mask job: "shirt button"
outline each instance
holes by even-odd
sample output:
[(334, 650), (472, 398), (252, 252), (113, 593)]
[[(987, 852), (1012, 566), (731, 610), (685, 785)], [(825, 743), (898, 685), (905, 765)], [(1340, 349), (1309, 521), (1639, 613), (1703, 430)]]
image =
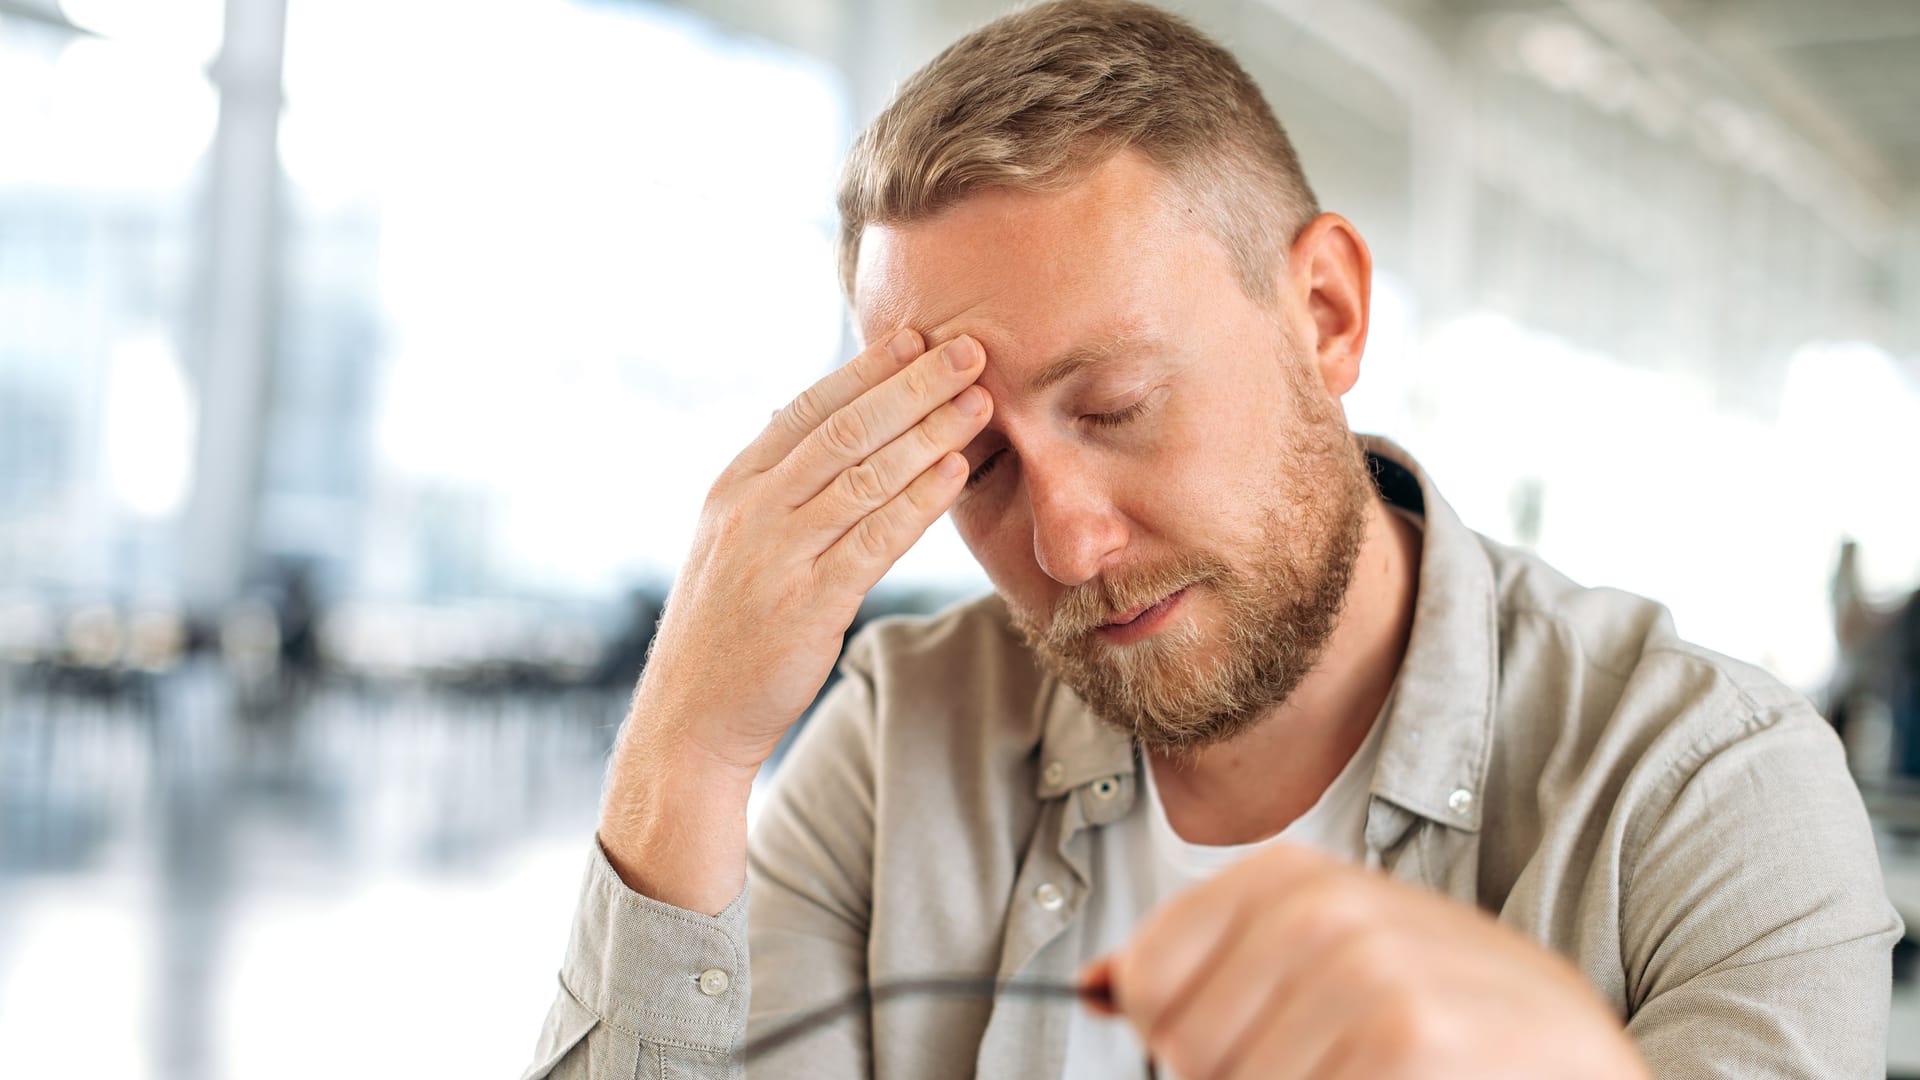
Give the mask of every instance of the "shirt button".
[(1101, 799), (1111, 799), (1118, 790), (1118, 783), (1116, 779), (1108, 777), (1096, 781), (1092, 789), (1095, 796)]
[(719, 996), (727, 991), (730, 985), (730, 978), (726, 971), (715, 968), (711, 968), (702, 972), (698, 979), (698, 985), (701, 992), (705, 995), (711, 997)]
[(1047, 765), (1044, 770), (1043, 775), (1044, 782), (1049, 786), (1057, 786), (1063, 781), (1065, 774), (1065, 769), (1063, 764), (1057, 761)]
[(1059, 910), (1064, 905), (1064, 896), (1061, 890), (1051, 882), (1041, 884), (1036, 888), (1035, 895), (1036, 900), (1042, 908), (1050, 912)]
[(1463, 787), (1455, 789), (1449, 797), (1448, 804), (1451, 810), (1458, 814), (1466, 814), (1472, 806), (1474, 799), (1474, 795), (1470, 790)]

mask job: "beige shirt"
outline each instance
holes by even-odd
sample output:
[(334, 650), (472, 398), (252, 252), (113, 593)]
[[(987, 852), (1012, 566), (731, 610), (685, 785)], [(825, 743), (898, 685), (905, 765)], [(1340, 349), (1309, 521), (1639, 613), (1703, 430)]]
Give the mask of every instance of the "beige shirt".
[[(1866, 816), (1831, 729), (1804, 699), (1757, 669), (1679, 640), (1665, 609), (1636, 595), (1581, 587), (1532, 556), (1468, 531), (1403, 449), (1369, 437), (1378, 485), (1389, 502), (1423, 518), (1422, 564), (1412, 637), (1387, 706), (1364, 834), (1382, 872), (1477, 906), (1569, 958), (1615, 1008), (1658, 1076), (1883, 1078), (1892, 946), (1903, 930), (1887, 900)], [(993, 597), (933, 617), (878, 622), (852, 642), (843, 669), (786, 760), (750, 839), (748, 887), (717, 917), (677, 909), (628, 891), (594, 845), (556, 997), (527, 1078), (718, 1077), (739, 1074), (728, 1049), (812, 1007), (892, 977), (964, 973), (1062, 981), (1075, 977), (1088, 900), (1103, 884), (1089, 873), (1092, 832), (1124, 815), (1138, 792), (1133, 748), (1034, 662)], [(1071, 1002), (911, 995), (879, 1001), (754, 1065), (755, 1077), (1061, 1077)]]

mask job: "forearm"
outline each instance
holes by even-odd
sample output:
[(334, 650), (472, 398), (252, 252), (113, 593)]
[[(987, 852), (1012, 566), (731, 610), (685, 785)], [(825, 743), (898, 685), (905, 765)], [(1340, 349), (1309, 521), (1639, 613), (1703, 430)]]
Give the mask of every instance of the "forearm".
[(610, 864), (628, 888), (652, 899), (707, 915), (716, 915), (741, 893), (746, 876), (746, 809), (755, 770), (717, 760), (677, 733), (687, 729), (671, 710), (651, 708), (638, 700), (616, 746), (600, 817), (599, 840)]
[[(966, 337), (926, 355), (919, 335), (903, 330), (796, 397), (730, 465), (713, 485), (611, 761), (598, 830), (557, 995), (530, 1078), (582, 1067), (597, 1075), (733, 1075), (739, 1064), (727, 1057), (745, 1035), (750, 986), (747, 904), (746, 808), (757, 769), (817, 695), (843, 649), (846, 630), (871, 587), (960, 494), (966, 462), (960, 453), (991, 413), (984, 390), (969, 390), (983, 369), (984, 353)], [(798, 978), (833, 963), (854, 983), (864, 977), (863, 942), (832, 939), (791, 970)], [(820, 906), (818, 896), (775, 894), (772, 908)], [(842, 912), (827, 911), (821, 921), (828, 938), (850, 923)]]

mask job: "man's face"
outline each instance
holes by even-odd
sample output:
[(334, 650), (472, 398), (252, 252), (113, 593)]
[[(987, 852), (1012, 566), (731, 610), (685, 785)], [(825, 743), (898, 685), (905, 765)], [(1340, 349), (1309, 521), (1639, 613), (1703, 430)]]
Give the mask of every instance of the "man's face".
[(931, 347), (965, 333), (984, 346), (993, 421), (966, 451), (972, 474), (952, 513), (956, 526), (1043, 661), (1107, 720), (1163, 753), (1189, 753), (1239, 734), (1285, 698), (1312, 667), (1337, 621), (1364, 532), (1369, 485), (1360, 453), (1302, 338), (1313, 324), (1247, 298), (1221, 244), (1193, 223), (1198, 218), (1154, 166), (1125, 152), (1067, 189), (1047, 194), (988, 192), (968, 199), (929, 222), (867, 228), (861, 247), (855, 307), (870, 341), (903, 324), (919, 329)]

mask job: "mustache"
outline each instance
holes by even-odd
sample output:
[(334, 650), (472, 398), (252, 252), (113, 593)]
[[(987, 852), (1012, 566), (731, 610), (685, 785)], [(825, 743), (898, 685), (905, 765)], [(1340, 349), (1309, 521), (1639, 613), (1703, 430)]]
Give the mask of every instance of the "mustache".
[(1048, 642), (1064, 645), (1076, 641), (1124, 613), (1155, 603), (1182, 589), (1228, 576), (1228, 568), (1218, 560), (1204, 555), (1190, 555), (1161, 563), (1145, 565), (1121, 574), (1104, 574), (1071, 588), (1057, 600), (1043, 627), (1036, 627)]

